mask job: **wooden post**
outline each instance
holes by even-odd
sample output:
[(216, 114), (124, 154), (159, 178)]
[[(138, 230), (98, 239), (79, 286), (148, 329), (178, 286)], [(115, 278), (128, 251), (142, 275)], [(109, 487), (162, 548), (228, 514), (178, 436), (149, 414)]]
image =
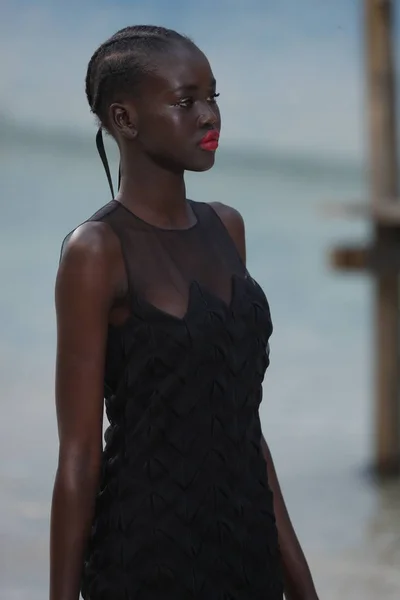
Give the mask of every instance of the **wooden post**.
[(336, 268), (348, 271), (366, 271), (374, 277), (374, 417), (375, 472), (380, 475), (400, 474), (400, 296), (399, 285), (400, 263), (400, 207), (398, 173), (398, 158), (396, 144), (396, 100), (393, 31), (394, 25), (393, 12), (396, 0), (364, 0), (367, 100), (369, 143), (369, 154), (368, 161), (370, 185), (369, 201), (342, 207), (335, 206), (335, 211), (348, 216), (359, 216), (369, 218), (373, 225), (373, 244), (361, 245), (350, 244), (338, 246), (331, 253), (331, 264)]
[[(394, 200), (399, 194), (397, 173), (398, 161), (396, 145), (395, 87), (393, 37), (393, 0), (364, 0), (365, 15), (367, 102), (370, 141), (369, 148), (369, 170), (371, 199), (373, 204), (386, 203)], [(375, 443), (376, 469), (379, 474), (388, 474), (398, 470), (400, 462), (400, 381), (399, 282), (397, 273), (387, 274), (377, 272), (375, 280), (374, 309), (375, 392)], [(399, 242), (399, 229), (385, 226), (376, 221), (374, 226), (376, 251), (390, 254), (395, 247), (395, 241)]]

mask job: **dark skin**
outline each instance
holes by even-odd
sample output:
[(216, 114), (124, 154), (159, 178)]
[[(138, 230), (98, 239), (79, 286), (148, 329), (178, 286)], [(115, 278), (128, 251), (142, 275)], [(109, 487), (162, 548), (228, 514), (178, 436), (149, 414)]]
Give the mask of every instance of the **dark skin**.
[[(52, 502), (51, 533), (50, 600), (78, 600), (84, 552), (92, 521), (102, 456), (103, 383), (105, 354), (109, 324), (121, 324), (128, 314), (128, 307), (121, 301), (126, 297), (127, 282), (119, 241), (105, 223), (89, 222), (78, 228), (69, 241), (58, 271), (56, 285), (57, 336), (56, 399), (59, 439), (59, 457)], [(221, 130), (220, 115), (215, 99), (215, 81), (207, 58), (198, 50), (176, 45), (171, 54), (157, 58), (158, 68), (141, 85), (140, 93), (132, 99), (110, 105), (107, 124), (120, 149), (122, 182), (118, 200), (141, 218), (156, 226), (181, 229), (192, 226), (196, 219), (186, 200), (184, 170), (205, 171), (214, 165), (214, 153), (202, 150), (197, 143), (211, 129)], [(272, 490), (283, 563), (285, 595), (288, 600), (318, 600), (308, 567), (287, 512), (268, 446), (262, 437), (262, 446)], [(219, 203), (213, 203), (214, 207), (225, 224), (245, 261), (245, 237), (243, 221), (238, 211)]]

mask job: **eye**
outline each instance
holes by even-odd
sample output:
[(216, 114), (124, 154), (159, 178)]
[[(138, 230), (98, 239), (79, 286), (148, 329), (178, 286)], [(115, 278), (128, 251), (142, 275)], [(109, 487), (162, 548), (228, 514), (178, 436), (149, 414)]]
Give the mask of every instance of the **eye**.
[[(181, 99), (173, 105), (175, 106), (183, 108), (190, 108), (194, 105), (195, 101), (194, 97), (186, 97)], [(212, 95), (207, 98), (207, 102), (214, 104), (216, 101), (220, 94), (218, 93), (213, 93)]]
[(194, 103), (194, 99), (191, 97), (186, 97), (188, 98), (183, 98), (178, 101), (175, 105), (176, 106), (184, 108), (190, 108)]
[(208, 98), (208, 102), (212, 103), (216, 103), (216, 99), (221, 95), (219, 93), (215, 93), (213, 94)]

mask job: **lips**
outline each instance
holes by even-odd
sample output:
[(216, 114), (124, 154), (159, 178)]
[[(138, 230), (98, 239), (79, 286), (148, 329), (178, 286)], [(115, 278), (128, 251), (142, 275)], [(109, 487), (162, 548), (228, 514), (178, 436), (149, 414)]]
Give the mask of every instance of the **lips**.
[(210, 151), (215, 151), (218, 147), (219, 135), (220, 135), (218, 131), (214, 130), (211, 130), (213, 131), (209, 131), (201, 140), (200, 143), (200, 147), (205, 150)]

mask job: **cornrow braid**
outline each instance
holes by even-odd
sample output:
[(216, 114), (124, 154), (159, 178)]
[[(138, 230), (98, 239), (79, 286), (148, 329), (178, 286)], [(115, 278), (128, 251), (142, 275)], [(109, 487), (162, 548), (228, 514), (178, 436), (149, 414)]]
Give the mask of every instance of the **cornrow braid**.
[(91, 110), (97, 117), (102, 127), (108, 129), (108, 108), (112, 102), (126, 95), (134, 94), (142, 80), (150, 71), (152, 67), (152, 54), (165, 50), (167, 46), (176, 43), (194, 44), (189, 38), (165, 27), (139, 25), (126, 27), (120, 30), (102, 44), (95, 52), (89, 62), (86, 77), (86, 95)]

